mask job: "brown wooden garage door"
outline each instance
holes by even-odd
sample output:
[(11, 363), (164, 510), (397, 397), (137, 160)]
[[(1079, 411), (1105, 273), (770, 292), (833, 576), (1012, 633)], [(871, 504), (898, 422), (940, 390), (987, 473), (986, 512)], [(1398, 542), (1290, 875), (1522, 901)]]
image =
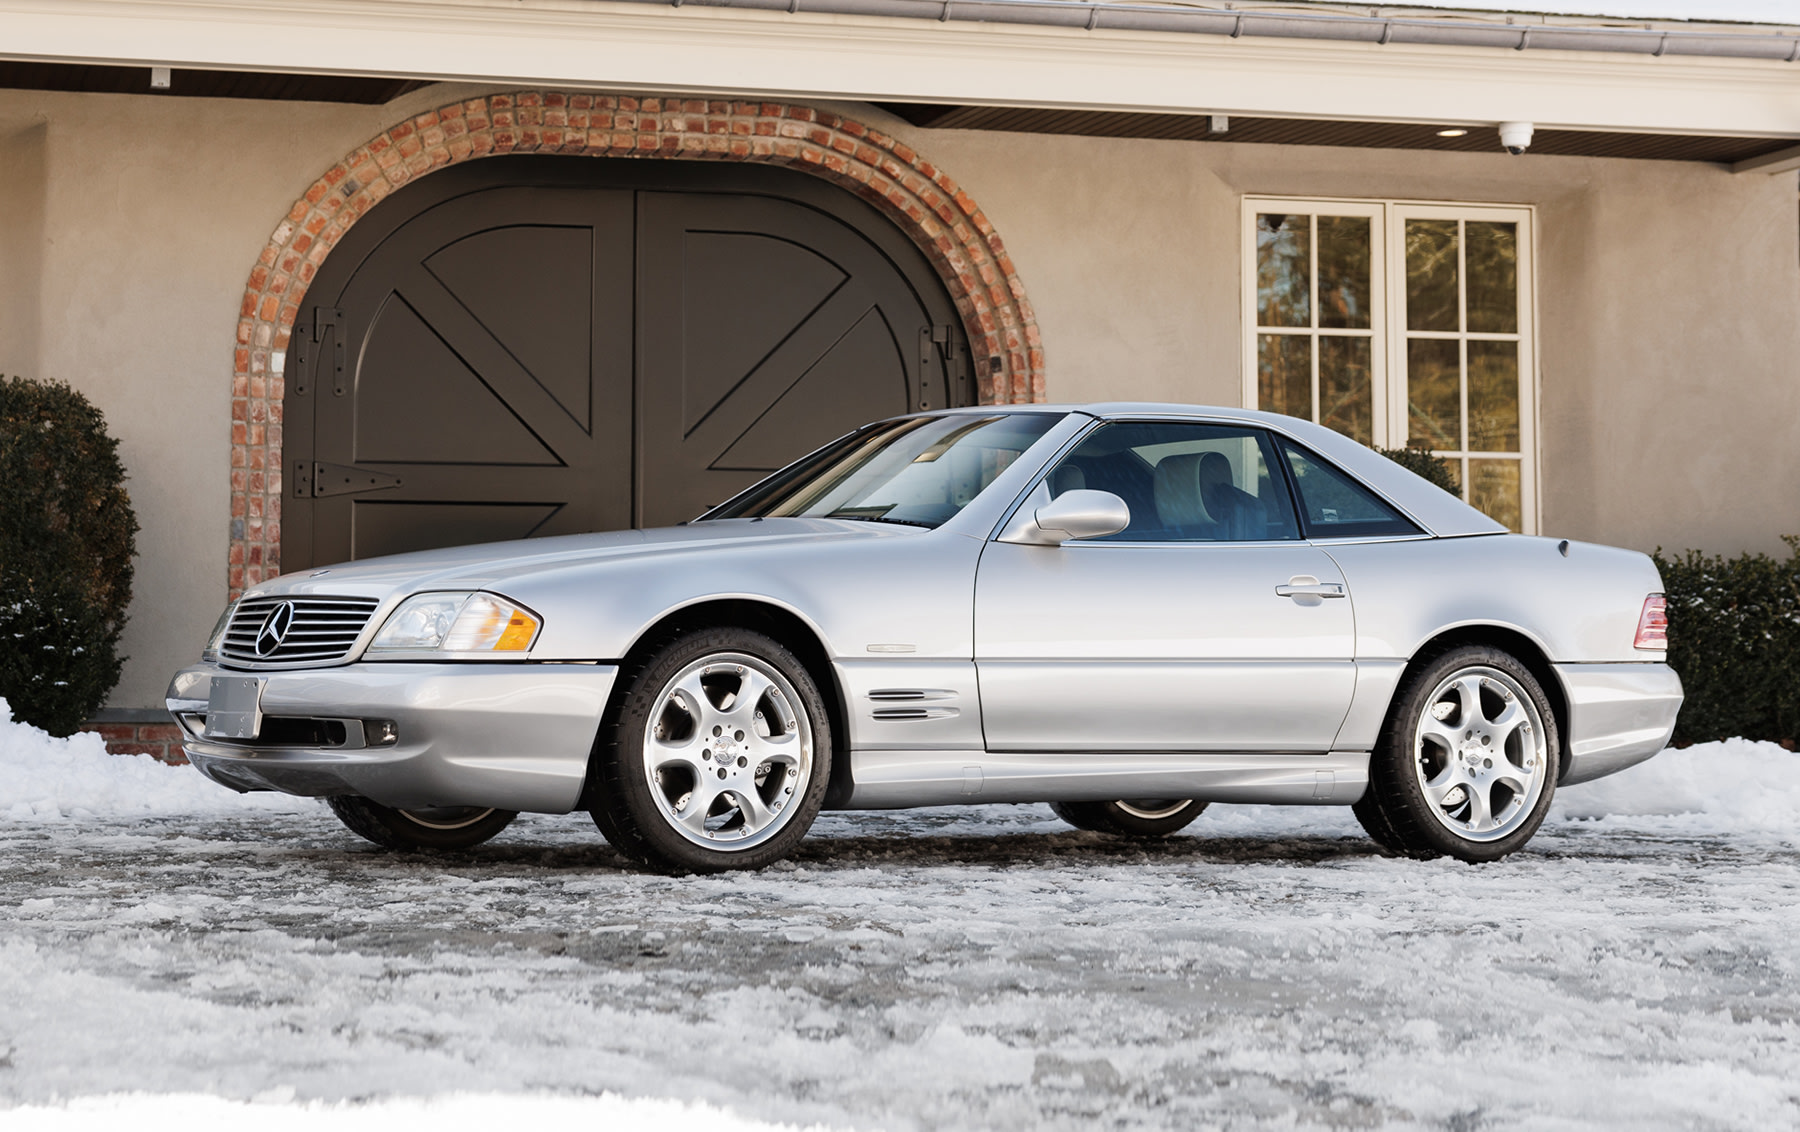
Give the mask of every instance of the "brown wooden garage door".
[(461, 543), (677, 523), (843, 432), (879, 416), (969, 401), (972, 386), (954, 308), (928, 262), (886, 219), (844, 192), (791, 170), (520, 156), (485, 160), (435, 174), (386, 200), (344, 238), (313, 283), (289, 352), (285, 395), (283, 569)]

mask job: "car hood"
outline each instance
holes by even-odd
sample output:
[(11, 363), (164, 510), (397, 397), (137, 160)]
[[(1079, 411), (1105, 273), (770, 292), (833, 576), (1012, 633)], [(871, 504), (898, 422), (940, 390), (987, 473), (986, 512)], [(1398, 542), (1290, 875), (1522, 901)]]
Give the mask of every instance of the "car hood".
[(561, 536), (431, 550), (351, 562), (297, 572), (250, 588), (245, 597), (316, 595), (358, 596), (382, 599), (394, 594), (437, 590), (503, 588), (508, 581), (536, 574), (611, 561), (643, 563), (647, 560), (674, 559), (697, 554), (721, 554), (798, 543), (830, 544), (925, 535), (926, 528), (863, 521), (804, 518), (714, 520), (676, 527)]

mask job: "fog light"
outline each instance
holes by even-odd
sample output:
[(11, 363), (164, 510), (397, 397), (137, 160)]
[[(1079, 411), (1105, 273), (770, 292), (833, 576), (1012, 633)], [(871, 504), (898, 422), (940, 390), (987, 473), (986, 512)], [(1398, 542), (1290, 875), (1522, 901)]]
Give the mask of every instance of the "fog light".
[(390, 720), (365, 720), (365, 741), (369, 747), (394, 745), (398, 740), (397, 722)]

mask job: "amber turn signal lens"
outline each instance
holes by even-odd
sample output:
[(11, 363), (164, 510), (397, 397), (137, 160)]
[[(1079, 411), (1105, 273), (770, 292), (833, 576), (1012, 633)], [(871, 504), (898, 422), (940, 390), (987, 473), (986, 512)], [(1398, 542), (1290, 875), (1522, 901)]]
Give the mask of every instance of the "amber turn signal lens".
[(522, 651), (528, 649), (538, 629), (538, 623), (534, 618), (515, 608), (507, 624), (494, 647), (495, 651)]

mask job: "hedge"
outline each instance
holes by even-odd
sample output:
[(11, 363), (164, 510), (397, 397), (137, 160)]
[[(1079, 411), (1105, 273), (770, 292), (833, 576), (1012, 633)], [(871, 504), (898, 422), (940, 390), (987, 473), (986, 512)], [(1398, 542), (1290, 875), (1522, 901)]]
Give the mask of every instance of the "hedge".
[(131, 595), (135, 534), (139, 529), (123, 484), (125, 473), (101, 412), (65, 384), (0, 377), (0, 696), (8, 700), (14, 717), (60, 736), (71, 734), (102, 706), (119, 677), (123, 661), (116, 650)]
[(1453, 495), (1462, 497), (1453, 466), (1448, 460), (1422, 448), (1404, 447), (1400, 448), (1376, 448), (1377, 452)]
[(1785, 560), (1758, 553), (1729, 558), (1710, 557), (1691, 549), (1679, 558), (1664, 558), (1659, 547), (1654, 557), (1663, 578), (1668, 600), (1670, 663), (1681, 676), (1686, 697), (1673, 738), (1677, 745), (1739, 736), (1793, 744), (1800, 735), (1800, 537), (1783, 536), (1791, 551)]

